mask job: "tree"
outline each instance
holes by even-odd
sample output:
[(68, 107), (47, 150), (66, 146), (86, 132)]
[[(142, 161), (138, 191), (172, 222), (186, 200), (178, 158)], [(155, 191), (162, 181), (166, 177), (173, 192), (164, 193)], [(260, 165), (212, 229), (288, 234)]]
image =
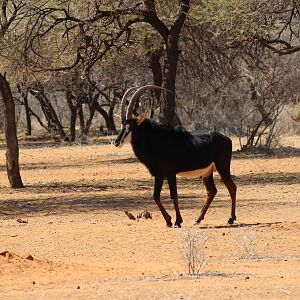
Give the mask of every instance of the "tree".
[[(8, 177), (10, 184), (11, 188), (24, 188), (22, 181), (19, 168), (19, 150), (15, 118), (15, 106), (9, 83), (7, 81), (5, 77), (0, 73), (0, 90), (2, 98), (4, 105), (5, 129), (6, 147), (6, 164)], [(0, 31), (0, 42), (3, 43), (3, 39), (9, 29), (13, 23), (15, 21), (23, 6), (22, 2), (18, 3), (11, 1), (11, 3), (7, 0), (2, 2), (1, 6), (0, 21), (1, 28)], [(8, 8), (9, 4), (13, 5), (12, 6), (12, 12), (9, 16), (9, 12)]]
[(155, 5), (157, 1), (149, 0), (144, 2), (145, 8), (143, 21), (149, 23), (161, 36), (163, 40), (165, 48), (163, 74), (163, 87), (172, 92), (166, 93), (166, 98), (160, 103), (160, 121), (165, 124), (174, 125), (175, 105), (175, 101), (176, 79), (178, 62), (180, 50), (179, 47), (179, 37), (190, 7), (190, 4), (188, 0), (179, 1), (179, 11), (173, 23), (168, 27), (159, 19)]
[(282, 59), (268, 55), (264, 60), (269, 62), (262, 73), (260, 69), (244, 70), (244, 80), (248, 86), (244, 104), (244, 116), (241, 120), (240, 132), (246, 137), (246, 142), (242, 145), (242, 150), (251, 151), (255, 149), (268, 150), (277, 145), (277, 135), (279, 119), (285, 106), (291, 102), (299, 92), (297, 85), (299, 78), (294, 76), (296, 68), (293, 65), (291, 68), (291, 61), (286, 57)]
[(10, 184), (12, 188), (24, 188), (20, 174), (19, 165), (19, 149), (17, 135), (15, 117), (15, 106), (12, 94), (10, 88), (9, 84), (4, 76), (0, 73), (0, 90), (4, 104), (5, 126), (5, 135), (7, 148), (6, 149), (6, 164), (8, 177)]
[(58, 134), (61, 139), (65, 141), (69, 140), (57, 115), (49, 99), (46, 94), (43, 86), (41, 83), (37, 82), (30, 90), (30, 92), (39, 102), (43, 112), (47, 121), (47, 128), (50, 133), (55, 134), (53, 135)]
[(28, 91), (23, 91), (21, 88), (20, 84), (17, 85), (18, 92), (19, 92), (21, 96), (19, 100), (19, 101), (24, 107), (25, 111), (25, 115), (26, 121), (25, 120), (26, 125), (26, 129), (25, 133), (26, 135), (31, 136), (32, 132), (32, 128), (31, 115), (30, 108), (28, 102)]
[[(56, 0), (39, 2), (19, 0), (20, 3), (26, 3), (26, 12), (12, 30), (10, 45), (6, 47), (5, 58), (12, 73), (19, 75), (25, 88), (40, 81), (50, 94), (56, 85), (60, 84), (60, 90), (69, 89), (67, 93), (72, 118), (71, 135), (75, 139), (75, 124), (79, 118), (82, 137), (87, 135), (96, 111), (102, 115), (109, 129), (114, 130), (113, 112), (120, 97), (119, 90), (123, 90), (130, 86), (147, 84), (152, 81), (172, 91), (163, 94), (165, 98), (161, 97), (160, 92), (155, 91), (156, 100), (153, 105), (160, 108), (159, 116), (163, 124), (174, 124), (175, 105), (179, 113), (186, 117), (184, 123), (207, 129), (222, 129), (237, 133), (238, 127), (232, 120), (236, 118), (227, 108), (242, 104), (234, 96), (231, 100), (228, 94), (233, 95), (229, 90), (237, 82), (243, 91), (249, 91), (249, 83), (241, 79), (244, 67), (254, 72), (258, 72), (257, 67), (262, 69), (260, 75), (266, 76), (266, 66), (269, 62), (265, 55), (266, 47), (278, 49), (282, 46), (289, 48), (297, 45), (298, 5), (296, 1), (288, 0), (276, 0), (270, 3), (260, 0), (202, 0), (188, 1), (168, 0), (163, 3), (153, 0), (84, 1)], [(286, 41), (288, 31), (292, 32), (293, 39), (289, 46), (283, 42), (273, 43), (274, 37), (280, 33), (280, 40)], [(89, 116), (84, 116), (83, 104), (88, 104)], [(76, 74), (78, 84), (73, 85), (72, 74)], [(65, 82), (56, 83), (54, 77), (61, 78)], [(141, 101), (141, 105), (150, 105), (145, 101)]]
[[(34, 15), (35, 23), (31, 19), (30, 37), (26, 46), (26, 53), (28, 53), (28, 63), (35, 62), (31, 55), (39, 53), (39, 60), (38, 67), (44, 68), (46, 65), (48, 70), (67, 70), (75, 67), (82, 66), (83, 75), (89, 77), (89, 73), (94, 64), (99, 61), (112, 49), (119, 49), (129, 43), (133, 25), (144, 23), (149, 24), (153, 30), (159, 34), (161, 39), (158, 44), (164, 44), (163, 86), (171, 92), (166, 94), (166, 98), (161, 101), (160, 108), (160, 117), (162, 122), (168, 124), (174, 124), (176, 79), (178, 62), (180, 50), (179, 45), (180, 34), (187, 16), (189, 9), (189, 0), (180, 0), (178, 6), (178, 13), (170, 20), (163, 21), (158, 17), (157, 7), (163, 7), (157, 1), (150, 0), (134, 3), (121, 1), (111, 4), (104, 4), (94, 1), (95, 6), (90, 11), (89, 17), (83, 14), (70, 1), (65, 1), (65, 8), (47, 7), (41, 7), (37, 15)], [(60, 59), (54, 60), (48, 59), (44, 51), (37, 48), (46, 47), (54, 30), (59, 30), (66, 41), (61, 43), (57, 42), (58, 47), (56, 55)], [(73, 63), (70, 59), (66, 59), (67, 64), (59, 66), (59, 62), (64, 60), (60, 58), (65, 54), (68, 49), (73, 55)], [(79, 13), (75, 16), (75, 12)]]
[(266, 16), (269, 21), (269, 30), (266, 31), (265, 34), (258, 34), (254, 36), (260, 44), (264, 47), (279, 55), (280, 56), (285, 55), (289, 55), (294, 53), (300, 51), (300, 42), (299, 38), (300, 22), (300, 4), (298, 1), (288, 0), (277, 0), (278, 3), (276, 9), (269, 10)]

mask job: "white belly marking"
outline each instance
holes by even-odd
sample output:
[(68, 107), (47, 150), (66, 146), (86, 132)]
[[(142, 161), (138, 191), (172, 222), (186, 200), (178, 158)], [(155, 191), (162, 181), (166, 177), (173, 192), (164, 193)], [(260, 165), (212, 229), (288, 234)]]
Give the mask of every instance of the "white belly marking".
[(216, 171), (216, 168), (214, 163), (211, 163), (210, 165), (204, 168), (200, 169), (198, 169), (190, 171), (186, 171), (177, 173), (178, 176), (194, 178), (199, 177), (208, 177), (211, 173)]

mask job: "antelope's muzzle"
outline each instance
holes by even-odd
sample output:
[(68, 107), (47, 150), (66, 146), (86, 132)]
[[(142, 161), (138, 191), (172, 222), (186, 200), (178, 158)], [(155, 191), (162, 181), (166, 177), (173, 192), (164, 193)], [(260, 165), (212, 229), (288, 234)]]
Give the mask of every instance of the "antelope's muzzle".
[(120, 131), (117, 136), (114, 142), (114, 145), (117, 147), (124, 142), (124, 140), (128, 134), (129, 132), (127, 130), (126, 126), (122, 126)]

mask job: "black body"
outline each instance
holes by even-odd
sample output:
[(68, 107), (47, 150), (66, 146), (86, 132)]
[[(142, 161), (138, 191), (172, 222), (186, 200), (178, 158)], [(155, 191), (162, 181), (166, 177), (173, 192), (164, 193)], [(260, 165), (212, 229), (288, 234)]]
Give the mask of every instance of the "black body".
[(231, 157), (232, 147), (231, 140), (227, 137), (216, 132), (213, 132), (209, 134), (193, 135), (181, 127), (174, 128), (160, 125), (152, 120), (146, 119), (138, 126), (135, 121), (131, 122), (131, 133), (132, 135), (131, 142), (134, 152), (137, 157), (149, 170), (152, 176), (160, 176), (167, 177), (182, 172), (205, 168), (213, 162), (220, 160), (225, 153)]

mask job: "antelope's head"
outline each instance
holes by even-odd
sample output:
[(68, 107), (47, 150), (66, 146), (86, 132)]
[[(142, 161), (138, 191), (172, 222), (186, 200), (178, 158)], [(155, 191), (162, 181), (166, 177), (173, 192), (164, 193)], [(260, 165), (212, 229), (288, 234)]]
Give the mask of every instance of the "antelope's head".
[[(117, 136), (114, 143), (116, 147), (122, 146), (125, 143), (131, 143), (131, 133), (135, 126), (139, 126), (146, 117), (146, 112), (137, 117), (133, 117), (133, 109), (137, 100), (142, 94), (145, 90), (150, 89), (156, 89), (165, 90), (165, 88), (153, 85), (146, 85), (141, 87), (134, 87), (127, 90), (124, 94), (121, 103), (121, 127), (120, 131)], [(128, 105), (127, 110), (126, 109), (126, 103), (127, 99), (132, 92), (134, 92)]]

